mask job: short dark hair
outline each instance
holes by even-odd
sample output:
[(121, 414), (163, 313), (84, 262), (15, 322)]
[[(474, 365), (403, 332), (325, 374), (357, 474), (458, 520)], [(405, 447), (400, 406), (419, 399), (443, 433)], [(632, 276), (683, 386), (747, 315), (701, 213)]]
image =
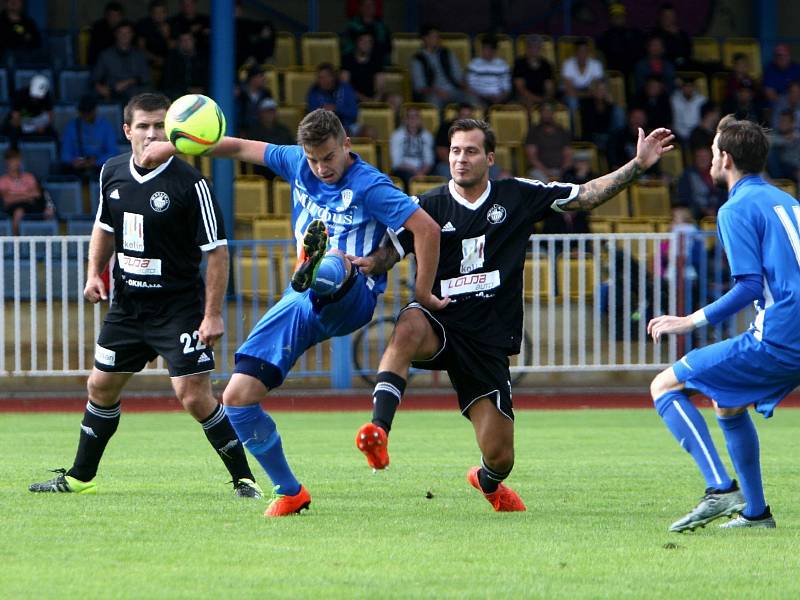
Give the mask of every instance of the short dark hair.
[(717, 104), (712, 101), (708, 101), (701, 105), (700, 112), (700, 116), (701, 120), (710, 113), (714, 111), (719, 110)]
[(120, 2), (116, 1), (111, 1), (106, 4), (104, 8), (104, 12), (117, 12), (124, 13), (124, 6)]
[(4, 155), (4, 159), (6, 160), (18, 158), (21, 158), (21, 153), (17, 148), (10, 147), (5, 151)]
[(769, 150), (769, 142), (766, 130), (760, 125), (751, 121), (736, 119), (735, 115), (729, 114), (722, 118), (717, 128), (717, 146), (720, 151), (728, 153), (731, 157), (736, 168), (744, 174), (757, 174), (764, 170)]
[(432, 24), (426, 24), (421, 27), (420, 32), (420, 37), (425, 37), (433, 31), (439, 32), (440, 28)]
[(308, 146), (315, 147), (321, 145), (331, 136), (340, 144), (344, 142), (346, 134), (341, 122), (336, 114), (332, 111), (320, 108), (311, 112), (302, 119), (298, 126), (297, 133), (297, 143), (302, 146)]
[(161, 93), (145, 92), (132, 97), (125, 107), (123, 115), (124, 123), (129, 126), (132, 124), (134, 112), (138, 110), (146, 112), (151, 112), (162, 109), (167, 110), (171, 103), (168, 97)]
[(318, 64), (316, 69), (318, 73), (325, 70), (329, 71), (335, 74), (336, 68), (334, 64), (330, 62), (324, 62)]
[(489, 47), (495, 50), (498, 48), (498, 38), (492, 34), (488, 34), (481, 40), (482, 47)]
[(448, 131), (448, 140), (452, 140), (453, 135), (459, 131), (466, 131), (479, 130), (484, 133), (484, 149), (487, 154), (495, 151), (496, 143), (496, 136), (490, 125), (484, 121), (476, 119), (458, 119), (453, 122)]
[(165, 7), (166, 9), (167, 5), (166, 0), (151, 0), (148, 5), (148, 11), (152, 10), (153, 8), (160, 7)]

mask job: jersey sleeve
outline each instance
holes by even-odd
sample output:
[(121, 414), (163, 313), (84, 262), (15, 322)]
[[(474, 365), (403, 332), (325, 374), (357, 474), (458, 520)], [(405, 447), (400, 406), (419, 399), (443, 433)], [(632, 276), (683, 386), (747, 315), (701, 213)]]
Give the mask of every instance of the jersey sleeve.
[(419, 208), (417, 202), (398, 189), (387, 177), (381, 176), (379, 180), (366, 189), (366, 210), (373, 218), (387, 227), (398, 231), (410, 216)]
[(579, 191), (579, 186), (575, 184), (555, 182), (546, 183), (536, 180), (517, 177), (516, 180), (519, 184), (527, 207), (532, 217), (538, 219), (549, 209), (559, 212), (565, 212), (562, 206), (576, 197)]
[[(414, 252), (414, 237), (412, 232), (403, 227), (397, 229), (389, 228), (386, 233), (388, 240), (393, 246), (398, 253), (401, 259), (407, 254)], [(420, 207), (431, 215), (431, 204), (426, 197), (420, 199), (416, 199)]]
[(95, 220), (95, 226), (99, 227), (105, 231), (110, 233), (114, 232), (113, 222), (103, 188), (103, 178), (105, 167), (105, 163), (101, 169), (99, 180), (99, 196), (98, 207)]
[(192, 196), (196, 204), (196, 242), (202, 251), (206, 252), (227, 244), (223, 217), (215, 196), (211, 188), (205, 179), (201, 179), (194, 184)]
[(299, 161), (305, 160), (305, 155), (301, 147), (297, 145), (284, 145), (268, 144), (264, 153), (264, 164), (288, 182), (292, 181), (297, 170)]
[(758, 229), (759, 217), (755, 215), (747, 215), (730, 208), (725, 210), (721, 209), (718, 213), (717, 218), (718, 233), (726, 253), (730, 267), (730, 272), (733, 277), (751, 274), (762, 275), (762, 257), (760, 235)]

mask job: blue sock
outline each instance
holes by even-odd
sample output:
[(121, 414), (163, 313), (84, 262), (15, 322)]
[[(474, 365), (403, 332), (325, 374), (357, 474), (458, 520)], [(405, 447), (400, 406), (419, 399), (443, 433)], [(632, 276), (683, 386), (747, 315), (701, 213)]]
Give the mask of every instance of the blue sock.
[(258, 461), (272, 481), (273, 485), (279, 486), (278, 493), (285, 495), (296, 495), (300, 490), (300, 485), (291, 470), (284, 455), (280, 436), (277, 431), (275, 423), (271, 417), (257, 404), (247, 406), (237, 407), (225, 405), (224, 409), (237, 435), (244, 445)]
[(330, 295), (338, 291), (348, 278), (349, 274), (345, 267), (344, 259), (339, 255), (334, 253), (325, 255), (320, 262), (315, 278), (310, 288), (319, 296), (325, 296)]
[(672, 391), (664, 394), (655, 401), (656, 410), (680, 445), (692, 456), (700, 470), (706, 482), (707, 487), (722, 490), (728, 489), (732, 483), (713, 443), (706, 423), (699, 411), (693, 405), (686, 394), (681, 391)]
[(764, 497), (760, 464), (760, 446), (757, 432), (748, 411), (729, 417), (718, 417), (718, 422), (725, 436), (727, 448), (736, 472), (739, 477), (739, 483), (747, 504), (743, 512), (744, 516), (750, 518), (760, 516), (766, 509), (766, 502)]

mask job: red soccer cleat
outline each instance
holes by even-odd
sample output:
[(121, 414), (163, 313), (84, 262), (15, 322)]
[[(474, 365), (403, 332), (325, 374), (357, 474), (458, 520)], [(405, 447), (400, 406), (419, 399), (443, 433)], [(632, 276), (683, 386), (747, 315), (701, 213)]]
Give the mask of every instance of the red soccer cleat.
[(488, 494), (483, 491), (480, 485), (478, 474), (480, 467), (477, 466), (470, 469), (467, 474), (467, 479), (470, 484), (484, 495), (487, 500), (493, 507), (496, 512), (517, 512), (526, 511), (526, 507), (520, 496), (510, 488), (502, 483), (500, 483), (496, 491)]
[(263, 516), (275, 517), (286, 516), (294, 514), (299, 514), (303, 509), (308, 509), (311, 502), (311, 496), (305, 487), (301, 485), (300, 491), (296, 494), (292, 496), (282, 495), (273, 490), (273, 498)]
[(384, 469), (389, 465), (388, 444), (388, 437), (385, 431), (372, 423), (367, 423), (358, 430), (355, 440), (357, 448), (366, 456), (369, 466), (376, 470), (380, 470)]

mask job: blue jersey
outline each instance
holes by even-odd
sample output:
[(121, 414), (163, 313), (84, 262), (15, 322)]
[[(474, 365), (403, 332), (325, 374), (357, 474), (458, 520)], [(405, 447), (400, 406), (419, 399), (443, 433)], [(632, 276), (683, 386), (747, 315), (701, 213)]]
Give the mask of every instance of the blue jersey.
[[(315, 219), (322, 219), (328, 227), (330, 246), (353, 256), (366, 256), (378, 246), (388, 228), (399, 229), (418, 207), (414, 201), (396, 187), (388, 177), (353, 153), (354, 162), (335, 184), (327, 184), (318, 179), (310, 169), (303, 150), (300, 146), (278, 145), (268, 144), (264, 157), (265, 164), (291, 184), (293, 204), (292, 213), (292, 224), (299, 254), (304, 233), (309, 223)], [(380, 294), (386, 287), (386, 276), (382, 275), (370, 281), (373, 291)]]
[(800, 310), (800, 204), (790, 195), (767, 183), (758, 176), (753, 175), (740, 179), (730, 191), (728, 200), (720, 209), (717, 217), (719, 237), (723, 244), (733, 276), (753, 274), (763, 277), (764, 289), (763, 297), (756, 301), (756, 317), (750, 329), (756, 339), (764, 342), (769, 350), (783, 357), (794, 359), (800, 358), (800, 328), (796, 325)]

